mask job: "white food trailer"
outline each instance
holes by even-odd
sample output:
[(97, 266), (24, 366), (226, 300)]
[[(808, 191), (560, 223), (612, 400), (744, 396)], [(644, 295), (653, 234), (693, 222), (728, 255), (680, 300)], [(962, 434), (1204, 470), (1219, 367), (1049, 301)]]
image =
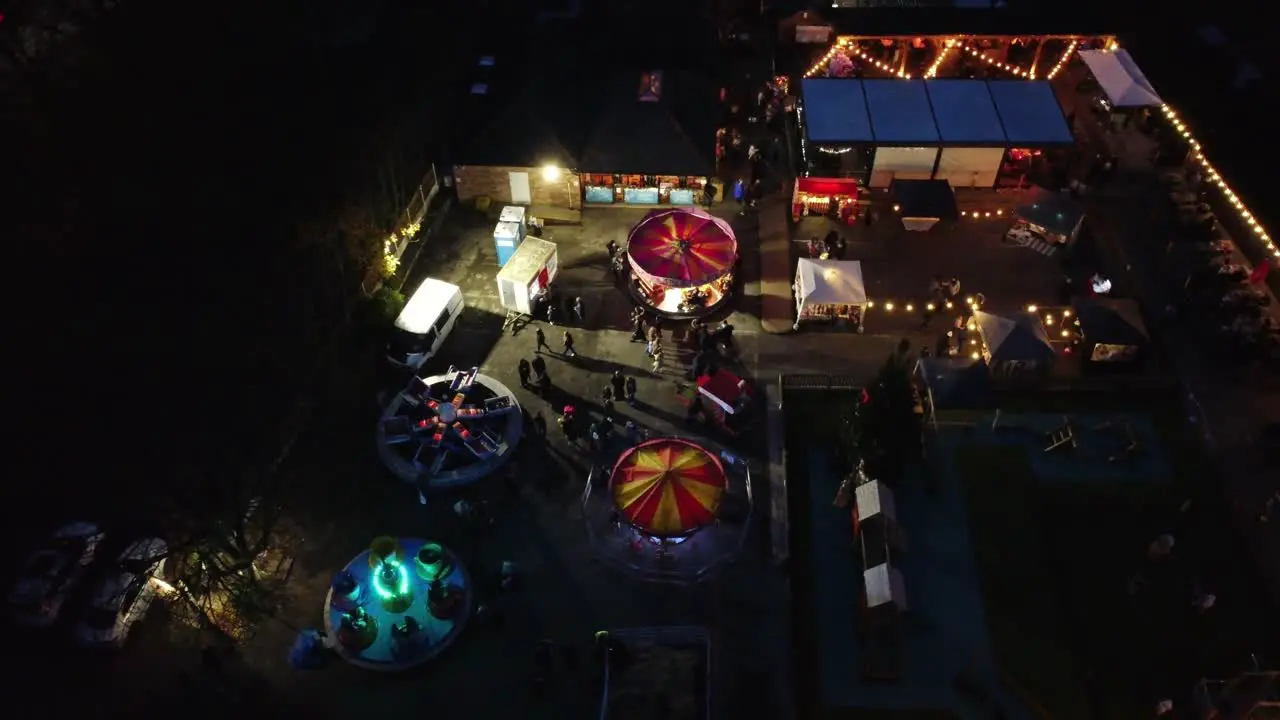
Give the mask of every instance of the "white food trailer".
[(558, 272), (558, 262), (557, 247), (555, 243), (537, 237), (526, 237), (497, 275), (497, 280), (500, 303), (507, 311), (508, 322), (521, 315), (532, 315), (539, 295), (546, 291)]

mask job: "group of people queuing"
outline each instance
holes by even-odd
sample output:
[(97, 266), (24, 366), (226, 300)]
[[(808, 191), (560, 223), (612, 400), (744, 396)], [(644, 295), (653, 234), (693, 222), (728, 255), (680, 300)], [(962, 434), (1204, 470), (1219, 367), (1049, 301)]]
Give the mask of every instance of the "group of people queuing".
[(837, 230), (831, 230), (820, 242), (816, 236), (811, 237), (808, 242), (808, 249), (809, 257), (815, 259), (827, 259), (844, 260), (847, 253), (847, 241)]
[(574, 325), (580, 327), (585, 327), (585, 306), (581, 296), (572, 296), (561, 298), (556, 294), (545, 290), (537, 297), (535, 305), (534, 316), (543, 318), (550, 326), (563, 325)]
[(921, 308), (922, 318), (920, 330), (928, 329), (936, 313), (947, 310), (947, 303), (950, 302), (953, 308), (958, 304), (960, 308), (960, 314), (963, 320), (969, 309), (968, 304), (960, 302), (961, 283), (957, 275), (946, 278), (938, 273), (931, 278), (928, 288), (928, 302)]

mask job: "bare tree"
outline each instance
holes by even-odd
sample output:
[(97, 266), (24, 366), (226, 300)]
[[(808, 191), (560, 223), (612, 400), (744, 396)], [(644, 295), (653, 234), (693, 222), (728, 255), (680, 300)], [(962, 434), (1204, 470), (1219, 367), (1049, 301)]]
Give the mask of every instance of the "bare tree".
[(170, 496), (170, 569), (173, 587), (171, 613), (183, 626), (199, 630), (214, 630), (238, 640), (248, 636), (259, 623), (273, 616), (280, 606), (292, 538), (283, 521), (283, 510), (278, 491), (265, 472), (250, 474), (210, 474), (205, 481), (187, 482), (175, 487)]

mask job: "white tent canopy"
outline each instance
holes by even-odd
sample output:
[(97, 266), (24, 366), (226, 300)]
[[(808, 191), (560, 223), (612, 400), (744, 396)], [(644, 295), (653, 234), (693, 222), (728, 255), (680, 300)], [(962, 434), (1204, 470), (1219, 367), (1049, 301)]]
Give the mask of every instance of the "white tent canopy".
[(795, 288), (797, 307), (801, 308), (805, 305), (825, 304), (846, 305), (864, 305), (867, 300), (860, 262), (854, 261), (820, 260), (801, 258), (797, 266)]
[(1164, 104), (1151, 84), (1126, 50), (1121, 49), (1114, 52), (1102, 50), (1080, 50), (1080, 55), (1085, 62), (1114, 107), (1158, 107)]

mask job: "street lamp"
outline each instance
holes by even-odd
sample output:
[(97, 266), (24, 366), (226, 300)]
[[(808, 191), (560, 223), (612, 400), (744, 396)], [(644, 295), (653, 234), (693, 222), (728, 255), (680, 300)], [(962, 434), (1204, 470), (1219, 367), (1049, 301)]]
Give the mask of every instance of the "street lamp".
[(548, 182), (553, 182), (559, 179), (561, 171), (559, 167), (550, 164), (542, 167), (542, 177)]

